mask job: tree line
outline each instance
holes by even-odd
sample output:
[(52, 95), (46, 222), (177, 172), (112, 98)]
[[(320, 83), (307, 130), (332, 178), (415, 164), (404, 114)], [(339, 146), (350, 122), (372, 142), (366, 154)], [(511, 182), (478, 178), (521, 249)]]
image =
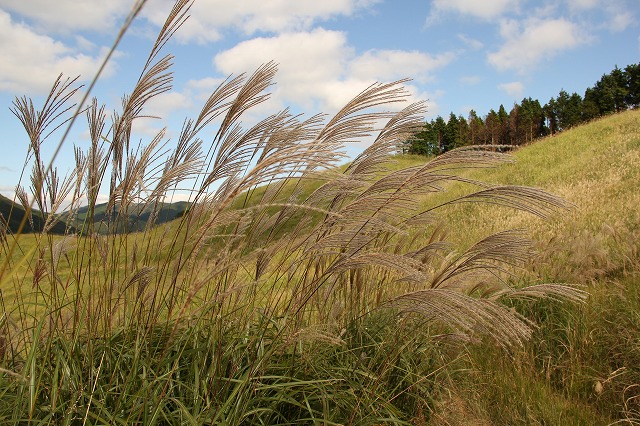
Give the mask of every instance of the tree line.
[(539, 138), (557, 133), (582, 123), (605, 115), (622, 111), (640, 106), (640, 63), (626, 66), (623, 70), (616, 66), (609, 74), (604, 74), (594, 86), (586, 89), (584, 96), (574, 93), (570, 94), (564, 90), (560, 91), (557, 97), (551, 99), (543, 106), (537, 99), (525, 98), (519, 103), (515, 103), (509, 112), (501, 104), (497, 111), (492, 109), (482, 118), (472, 109), (466, 117), (451, 113), (447, 121), (440, 116), (425, 123), (423, 129), (408, 140), (403, 148), (403, 152), (426, 155), (436, 155), (461, 146), (490, 144), (495, 145), (522, 145)]

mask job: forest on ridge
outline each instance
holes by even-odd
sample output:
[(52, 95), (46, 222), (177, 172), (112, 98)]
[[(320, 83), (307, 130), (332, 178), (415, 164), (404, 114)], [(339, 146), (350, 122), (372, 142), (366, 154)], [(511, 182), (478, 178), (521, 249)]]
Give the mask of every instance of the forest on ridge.
[(466, 118), (451, 112), (447, 121), (441, 116), (426, 122), (422, 131), (409, 140), (402, 151), (412, 154), (437, 155), (462, 146), (473, 145), (521, 145), (529, 143), (536, 139), (557, 133), (578, 125), (609, 114), (623, 111), (640, 106), (640, 63), (629, 65), (622, 69), (616, 66), (610, 73), (606, 74), (592, 87), (587, 88), (583, 97), (575, 92), (570, 94), (562, 89), (558, 95), (542, 105), (539, 100), (526, 97), (519, 103), (515, 103), (508, 113), (503, 104), (496, 109), (492, 109), (484, 117), (478, 116), (477, 111), (471, 110)]

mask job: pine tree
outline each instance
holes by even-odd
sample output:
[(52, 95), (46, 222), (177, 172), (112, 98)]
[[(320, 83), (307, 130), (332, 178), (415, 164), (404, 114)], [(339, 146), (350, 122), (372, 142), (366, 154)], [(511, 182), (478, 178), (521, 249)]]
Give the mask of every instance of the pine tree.
[(558, 128), (560, 130), (565, 130), (574, 126), (580, 123), (582, 119), (581, 115), (581, 110), (582, 98), (576, 93), (569, 95), (565, 90), (561, 90), (555, 103)]
[(509, 116), (505, 109), (504, 105), (501, 104), (497, 113), (499, 125), (499, 143), (506, 145), (511, 144), (509, 132)]
[(545, 135), (544, 116), (543, 108), (541, 106), (538, 100), (534, 100), (530, 97), (523, 99), (520, 106), (521, 111), (521, 122), (524, 129), (524, 142), (527, 143), (533, 141), (533, 140)]
[(522, 107), (515, 102), (513, 107), (509, 113), (509, 133), (513, 144), (519, 145), (525, 142), (525, 137), (523, 129), (522, 120)]
[(468, 120), (470, 139), (470, 145), (477, 145), (485, 143), (484, 128), (484, 123), (480, 117), (479, 118), (477, 114), (473, 109), (469, 111)]
[(492, 145), (495, 145), (500, 143), (499, 137), (500, 133), (500, 123), (498, 118), (498, 114), (492, 108), (485, 118), (485, 122), (488, 136), (486, 141)]
[(625, 101), (627, 107), (634, 108), (640, 106), (640, 63), (638, 64), (634, 64), (626, 66), (624, 71), (626, 79), (627, 95)]
[(545, 122), (548, 129), (549, 134), (554, 135), (558, 130), (558, 126), (557, 111), (556, 100), (552, 97), (547, 104), (544, 105), (543, 109)]
[(460, 129), (460, 124), (457, 116), (451, 111), (446, 127), (444, 140), (445, 152), (455, 148), (463, 145), (461, 140)]
[(443, 153), (447, 151), (445, 137), (447, 125), (442, 117), (439, 115), (433, 123), (433, 130), (436, 143), (439, 153)]

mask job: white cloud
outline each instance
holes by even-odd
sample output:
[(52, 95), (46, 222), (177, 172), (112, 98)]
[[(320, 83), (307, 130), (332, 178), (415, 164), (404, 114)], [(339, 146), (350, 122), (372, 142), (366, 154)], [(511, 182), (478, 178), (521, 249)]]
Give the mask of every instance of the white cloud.
[(392, 80), (409, 77), (422, 82), (430, 80), (432, 71), (448, 64), (454, 59), (455, 55), (449, 52), (435, 56), (417, 51), (387, 50), (371, 50), (356, 58), (350, 63), (350, 74), (357, 79)]
[(188, 80), (186, 83), (186, 92), (188, 93), (192, 100), (197, 100), (201, 104), (207, 100), (213, 92), (224, 80), (223, 78), (211, 77), (201, 78), (203, 79), (192, 80)]
[[(214, 61), (215, 67), (224, 74), (237, 74), (255, 69), (266, 62), (273, 60), (279, 64), (279, 71), (276, 79), (278, 83), (274, 90), (274, 95), (309, 109), (319, 98), (325, 103), (331, 100), (333, 94), (350, 97), (355, 94), (342, 78), (347, 63), (354, 54), (353, 50), (347, 46), (345, 33), (320, 29), (311, 32), (286, 34), (269, 38), (257, 38), (243, 42), (230, 49), (215, 56)], [(363, 82), (364, 86), (371, 82)]]
[[(268, 38), (257, 38), (243, 42), (230, 49), (215, 56), (213, 65), (224, 74), (236, 74), (254, 69), (272, 59), (279, 64), (279, 70), (276, 80), (277, 84), (273, 90), (275, 100), (280, 105), (295, 104), (307, 110), (331, 112), (342, 106), (354, 96), (376, 81), (390, 81), (405, 77), (415, 77), (419, 80), (428, 80), (434, 70), (447, 64), (453, 59), (453, 55), (447, 53), (435, 56), (415, 51), (383, 50), (373, 50), (357, 56), (352, 48), (347, 44), (346, 35), (341, 32), (318, 29), (309, 32), (288, 33)], [(416, 97), (421, 95), (415, 87), (408, 87)]]
[(14, 12), (33, 20), (39, 25), (51, 31), (60, 32), (69, 32), (81, 30), (102, 31), (108, 31), (117, 25), (124, 15), (128, 13), (133, 3), (133, 0), (113, 0), (97, 3), (93, 0), (58, 0), (54, 1), (48, 0), (0, 0), (0, 8)]
[(635, 10), (629, 3), (622, 0), (566, 0), (569, 11), (579, 16), (583, 13), (589, 11), (596, 14), (600, 20), (597, 25), (594, 25), (595, 28), (608, 30), (612, 32), (621, 32), (625, 30), (636, 23)]
[(515, 99), (520, 99), (524, 92), (524, 85), (520, 82), (511, 82), (507, 83), (499, 84), (498, 88), (506, 93), (510, 96)]
[(432, 4), (431, 15), (429, 19), (431, 21), (436, 20), (438, 16), (443, 13), (452, 12), (469, 15), (483, 19), (493, 19), (502, 15), (518, 11), (519, 9), (520, 0), (486, 0), (482, 1), (472, 0), (434, 0)]
[(478, 50), (484, 47), (484, 44), (480, 41), (476, 39), (474, 39), (463, 34), (458, 34), (458, 39), (462, 41), (467, 47), (473, 50)]
[[(36, 94), (48, 91), (56, 75), (62, 73), (70, 77), (80, 75), (84, 78), (90, 78), (97, 70), (106, 52), (103, 48), (95, 57), (77, 51), (61, 42), (47, 36), (38, 34), (31, 28), (23, 24), (13, 22), (9, 14), (0, 9), (0, 58), (11, 58), (0, 61), (0, 91), (6, 91), (15, 94)], [(106, 70), (106, 75), (113, 71), (113, 65)]]
[(187, 93), (183, 93), (176, 91), (170, 91), (161, 94), (150, 99), (146, 105), (145, 112), (146, 115), (156, 116), (162, 118), (166, 118), (173, 112), (180, 109), (187, 109), (193, 106), (193, 103)]
[(499, 70), (515, 70), (522, 73), (529, 71), (543, 60), (551, 58), (564, 51), (571, 49), (588, 42), (590, 38), (582, 32), (576, 24), (564, 19), (550, 19), (546, 20), (532, 19), (523, 23), (513, 20), (506, 20), (501, 23), (501, 34), (506, 41), (501, 49), (488, 55), (489, 63)]
[(614, 12), (609, 20), (608, 25), (608, 29), (613, 32), (621, 32), (625, 30), (635, 22), (633, 14), (627, 11), (621, 11), (619, 12)]
[(586, 10), (595, 8), (600, 2), (600, 0), (567, 0), (567, 5), (568, 5), (570, 9), (578, 11), (581, 10)]
[[(239, 30), (247, 35), (251, 35), (260, 32), (282, 33), (309, 30), (316, 22), (327, 20), (336, 16), (348, 16), (379, 1), (380, 0), (301, 0), (291, 1), (283, 0), (253, 1), (197, 0), (190, 11), (191, 16), (176, 35), (180, 41), (189, 41), (193, 40), (204, 43), (218, 40), (222, 38), (224, 30), (229, 28)], [(157, 25), (162, 25), (173, 2), (172, 0), (152, 0), (143, 12), (144, 16)]]
[[(376, 3), (381, 0), (298, 0), (294, 1), (280, 0), (246, 1), (210, 0), (196, 0), (189, 12), (191, 16), (176, 35), (177, 40), (185, 41), (197, 41), (203, 43), (220, 40), (227, 29), (239, 30), (249, 36), (258, 32), (270, 32), (275, 33), (308, 30), (317, 22), (327, 20), (337, 16), (349, 16)], [(110, 31), (119, 26), (131, 9), (134, 0), (111, 0), (97, 4), (95, 0), (0, 0), (0, 8), (20, 15), (32, 21), (37, 27), (58, 33), (70, 33), (78, 31)], [(174, 0), (149, 0), (142, 11), (142, 16), (155, 25), (162, 26), (174, 4)]]

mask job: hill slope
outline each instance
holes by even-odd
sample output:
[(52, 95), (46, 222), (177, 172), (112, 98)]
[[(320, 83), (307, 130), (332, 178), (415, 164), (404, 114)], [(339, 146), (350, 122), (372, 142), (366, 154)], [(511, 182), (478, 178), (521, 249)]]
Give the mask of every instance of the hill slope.
[[(134, 232), (144, 230), (152, 211), (151, 207), (146, 207), (142, 204), (132, 204), (126, 218), (126, 232)], [(156, 225), (172, 221), (183, 214), (190, 206), (189, 202), (182, 201), (178, 202), (161, 204), (155, 223)], [(106, 233), (110, 226), (107, 222), (106, 208), (107, 204), (103, 203), (95, 206), (94, 217), (94, 222), (98, 228), (98, 232)], [(78, 209), (76, 214), (69, 222), (79, 229), (83, 229), (86, 221), (90, 213), (88, 207), (85, 206)], [(123, 231), (124, 223), (119, 223), (119, 231)], [(63, 213), (62, 217), (66, 219), (70, 213)]]
[(506, 227), (526, 229), (535, 238), (539, 255), (529, 268), (537, 276), (548, 282), (557, 281), (584, 285), (590, 296), (585, 305), (563, 305), (546, 300), (528, 306), (525, 312), (541, 326), (532, 339), (517, 356), (505, 356), (487, 345), (471, 350), (471, 362), (462, 366), (475, 374), (457, 380), (457, 384), (446, 389), (451, 394), (437, 404), (442, 407), (438, 417), (448, 421), (434, 424), (632, 424), (640, 418), (640, 347), (637, 343), (640, 327), (640, 194), (637, 184), (640, 178), (640, 109), (609, 116), (539, 141), (514, 153), (517, 163), (475, 172), (471, 176), (491, 181), (542, 187), (572, 202), (576, 207), (548, 222), (543, 222), (522, 214), (498, 208), (480, 212), (478, 206), (456, 206), (447, 218), (458, 241), (472, 241), (478, 234)]
[(550, 273), (553, 278), (573, 281), (593, 278), (593, 274), (601, 274), (618, 267), (623, 259), (637, 256), (640, 237), (640, 191), (636, 188), (640, 177), (640, 109), (609, 116), (544, 139), (520, 149), (514, 153), (515, 162), (493, 169), (473, 171), (469, 176), (488, 182), (539, 187), (560, 196), (574, 204), (575, 208), (546, 222), (533, 218), (527, 214), (507, 209), (473, 205), (455, 206), (447, 219), (452, 230), (462, 244), (472, 242), (481, 235), (507, 228), (523, 228), (538, 241), (538, 249), (547, 257), (545, 274)]
[[(18, 230), (25, 215), (25, 210), (20, 204), (14, 204), (9, 198), (0, 195), (0, 214), (2, 214), (2, 219), (3, 225), (7, 226), (11, 233), (16, 233)], [(29, 220), (27, 220), (23, 229), (22, 233), (41, 232), (44, 224), (42, 216), (40, 212), (36, 210), (32, 210), (33, 226)], [(56, 223), (49, 232), (55, 234), (64, 234), (67, 227), (65, 223), (61, 221)]]

